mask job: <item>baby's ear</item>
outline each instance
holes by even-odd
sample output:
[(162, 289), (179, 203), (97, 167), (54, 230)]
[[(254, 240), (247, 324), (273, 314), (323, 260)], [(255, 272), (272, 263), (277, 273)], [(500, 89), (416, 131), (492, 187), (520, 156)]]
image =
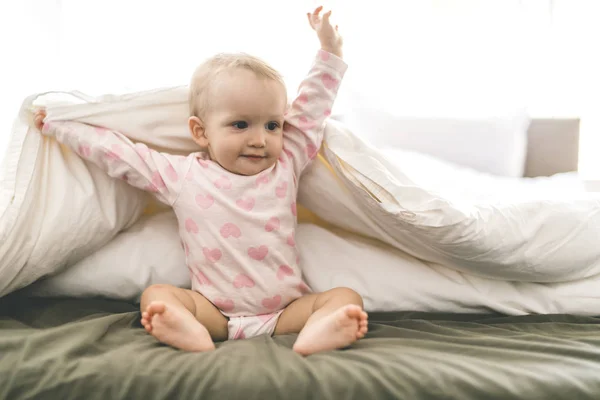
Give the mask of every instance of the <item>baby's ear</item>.
[(208, 139), (205, 134), (205, 130), (204, 125), (200, 118), (196, 116), (191, 116), (188, 121), (189, 129), (193, 139), (202, 149), (208, 148)]

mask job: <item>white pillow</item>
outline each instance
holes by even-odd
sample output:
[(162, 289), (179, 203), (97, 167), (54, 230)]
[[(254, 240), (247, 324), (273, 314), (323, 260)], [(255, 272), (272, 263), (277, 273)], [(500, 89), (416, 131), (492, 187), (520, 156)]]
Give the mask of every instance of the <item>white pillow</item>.
[[(398, 310), (452, 312), (479, 312), (494, 311), (512, 315), (528, 313), (570, 313), (596, 315), (600, 314), (600, 300), (595, 295), (600, 288), (600, 276), (586, 280), (554, 285), (529, 283), (518, 283), (484, 279), (455, 271), (438, 265), (423, 262), (383, 243), (339, 230), (330, 231), (312, 224), (299, 224), (296, 235), (303, 272), (308, 283), (316, 291), (323, 291), (340, 286), (350, 287), (363, 294), (367, 311), (394, 311)], [(190, 289), (190, 277), (178, 237), (176, 218), (171, 211), (148, 217), (144, 217), (127, 231), (120, 234), (104, 248), (57, 275), (37, 282), (25, 290), (33, 296), (68, 296), (81, 297), (100, 296), (137, 302), (143, 290), (151, 284), (164, 283)]]
[(301, 265), (308, 284), (317, 292), (340, 286), (351, 287), (364, 296), (365, 308), (369, 311), (395, 311), (399, 310), (437, 312), (497, 312), (509, 315), (518, 315), (532, 313), (566, 313), (586, 315), (600, 315), (600, 275), (577, 281), (551, 284), (503, 281), (488, 279), (467, 274), (432, 263), (423, 262), (378, 241), (339, 230), (328, 230), (315, 225), (303, 224), (298, 229), (297, 242), (302, 255)]
[(518, 178), (498, 176), (448, 162), (426, 154), (394, 148), (385, 148), (380, 151), (392, 164), (397, 165), (408, 178), (417, 185), (434, 191), (454, 203), (487, 204), (512, 203), (546, 199), (559, 200), (577, 199), (582, 197), (588, 190), (585, 182), (581, 180), (575, 172), (559, 174), (550, 177)]
[(137, 301), (145, 288), (155, 283), (166, 283), (185, 288), (191, 288), (189, 271), (185, 263), (185, 257), (180, 243), (176, 216), (171, 210), (151, 216), (144, 216), (129, 229), (119, 234), (104, 247), (67, 269), (54, 276), (38, 281), (25, 290), (36, 296), (62, 296), (85, 297), (100, 296), (117, 299)]
[(491, 116), (455, 118), (442, 118), (410, 117), (397, 114), (354, 100), (343, 113), (335, 117), (345, 124), (354, 134), (380, 148), (397, 148), (425, 153), (456, 164), (470, 167), (476, 170), (501, 176), (520, 177), (524, 175), (527, 147), (527, 131), (531, 120), (525, 111), (499, 112)]

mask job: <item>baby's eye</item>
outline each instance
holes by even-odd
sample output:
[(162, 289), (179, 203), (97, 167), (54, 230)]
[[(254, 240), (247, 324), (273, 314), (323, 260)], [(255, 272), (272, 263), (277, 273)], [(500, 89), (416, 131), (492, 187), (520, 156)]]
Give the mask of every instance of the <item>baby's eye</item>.
[(273, 131), (277, 129), (279, 127), (279, 123), (272, 121), (266, 124), (267, 131), (268, 130)]
[(238, 129), (244, 129), (248, 128), (248, 123), (244, 121), (237, 121), (232, 124), (232, 126)]

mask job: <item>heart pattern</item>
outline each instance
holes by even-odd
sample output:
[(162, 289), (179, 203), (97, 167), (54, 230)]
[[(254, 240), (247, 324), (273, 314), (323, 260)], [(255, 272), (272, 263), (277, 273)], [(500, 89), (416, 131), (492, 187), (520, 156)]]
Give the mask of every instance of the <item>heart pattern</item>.
[(239, 227), (236, 224), (232, 223), (226, 223), (221, 227), (220, 232), (220, 233), (223, 238), (227, 238), (231, 236), (235, 238), (239, 238), (241, 235), (241, 231)]
[(301, 93), (297, 98), (297, 102), (302, 104), (306, 104), (308, 101), (308, 97), (306, 93)]
[(227, 178), (227, 177), (223, 176), (214, 181), (214, 185), (219, 189), (226, 190), (231, 189), (232, 185), (231, 181)]
[(323, 113), (323, 114), (325, 117), (329, 117), (331, 114), (331, 109), (326, 109)]
[(280, 304), (282, 299), (280, 295), (275, 295), (274, 297), (270, 298), (265, 298), (262, 300), (262, 304), (265, 308), (270, 309), (272, 310), (277, 308)]
[(279, 162), (281, 166), (285, 169), (289, 168), (288, 167), (287, 159), (282, 156), (281, 155), (278, 159)]
[(315, 144), (311, 143), (308, 143), (306, 147), (306, 153), (309, 159), (311, 159), (311, 160), (315, 158), (318, 152), (317, 146)]
[(270, 232), (274, 231), (279, 229), (280, 225), (280, 220), (276, 217), (271, 217), (265, 226), (265, 231)]
[(81, 144), (78, 146), (78, 150), (77, 152), (81, 157), (85, 158), (89, 158), (91, 155), (91, 149), (89, 145), (85, 144)]
[(159, 191), (159, 190), (156, 186), (152, 184), (149, 184), (142, 188), (146, 191), (154, 193), (158, 193)]
[(102, 127), (95, 127), (94, 130), (97, 135), (101, 136), (105, 136), (107, 132), (107, 129)]
[(275, 191), (278, 198), (283, 198), (286, 196), (288, 185), (288, 183), (284, 181), (280, 185), (276, 187)]
[(296, 202), (292, 202), (290, 208), (291, 206), (291, 211), (294, 216), (297, 216), (297, 207)]
[(135, 146), (135, 150), (138, 155), (145, 159), (146, 157), (150, 152), (149, 148), (143, 143), (136, 143)]
[(199, 159), (198, 158), (198, 163), (204, 168), (208, 168), (209, 166), (209, 162), (205, 160)]
[(190, 218), (187, 218), (185, 221), (185, 228), (188, 233), (197, 234), (199, 233), (199, 229), (198, 226), (194, 220)]
[(288, 245), (293, 247), (295, 246), (295, 242), (294, 233), (291, 233), (287, 238), (287, 243)]
[(204, 209), (208, 209), (212, 206), (214, 202), (214, 198), (209, 194), (205, 195), (197, 195), (195, 198), (197, 205)]
[(246, 211), (251, 211), (254, 207), (255, 203), (255, 199), (252, 197), (244, 197), (246, 198), (239, 199), (236, 201), (236, 205)]
[(169, 179), (172, 182), (177, 182), (178, 180), (178, 175), (173, 165), (168, 165), (165, 170), (165, 174)]
[(288, 157), (293, 159), (294, 157), (293, 152), (291, 150), (284, 148), (283, 151)]
[(233, 300), (229, 299), (220, 298), (216, 298), (213, 300), (213, 304), (218, 308), (223, 311), (227, 312), (231, 312), (235, 307)]
[(316, 122), (313, 120), (309, 119), (305, 116), (301, 116), (300, 118), (299, 116), (300, 128), (301, 130), (306, 131), (313, 129), (316, 127)]
[(203, 250), (203, 254), (207, 260), (208, 261), (212, 263), (214, 263), (220, 260), (222, 256), (222, 252), (217, 248), (212, 249), (205, 247), (203, 247), (202, 252)]
[(166, 188), (166, 185), (162, 177), (158, 171), (154, 171), (152, 175), (152, 185), (155, 187), (159, 190)]
[(270, 180), (269, 176), (266, 174), (264, 174), (256, 178), (256, 187), (258, 187), (262, 184), (267, 184)]
[(327, 61), (328, 59), (329, 61), (330, 55), (328, 52), (324, 51), (320, 51), (320, 57), (322, 61)]
[(322, 82), (325, 87), (330, 90), (335, 89), (338, 85), (338, 80), (334, 78), (334, 77), (327, 73), (326, 73), (321, 76), (321, 78)]
[(286, 276), (292, 276), (294, 275), (294, 271), (290, 266), (286, 265), (281, 265), (278, 269), (277, 273), (276, 274), (277, 279), (281, 280), (285, 279)]
[(233, 284), (235, 288), (240, 289), (246, 287), (251, 288), (255, 286), (255, 282), (252, 278), (245, 274), (239, 274), (234, 280)]
[(123, 151), (119, 144), (114, 144), (111, 146), (111, 150), (106, 151), (106, 158), (110, 160), (111, 161), (119, 161), (122, 157)]
[(266, 245), (262, 245), (258, 247), (250, 247), (248, 250), (248, 254), (251, 258), (255, 260), (260, 261), (264, 260), (268, 253), (268, 249)]

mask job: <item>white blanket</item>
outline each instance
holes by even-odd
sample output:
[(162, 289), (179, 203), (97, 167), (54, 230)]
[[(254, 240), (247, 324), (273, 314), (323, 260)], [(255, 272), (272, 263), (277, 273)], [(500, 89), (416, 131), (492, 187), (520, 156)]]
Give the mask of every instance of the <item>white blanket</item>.
[[(326, 127), (323, 157), (313, 164), (300, 181), (299, 202), (328, 223), (387, 243), (419, 259), (473, 274), (495, 279), (523, 281), (556, 282), (581, 279), (600, 273), (600, 201), (590, 194), (580, 193), (573, 199), (486, 200), (445, 196), (413, 183), (402, 170), (400, 162), (392, 163), (378, 151), (361, 141), (334, 120)], [(147, 201), (146, 195), (106, 176), (49, 138), (42, 138), (30, 128), (32, 97), (26, 100), (13, 132), (3, 180), (0, 184), (0, 296), (27, 285), (44, 275), (53, 273), (98, 250), (139, 217)], [(118, 130), (136, 141), (141, 141), (156, 149), (182, 153), (195, 150), (186, 128), (186, 89), (182, 87), (135, 94), (94, 99), (72, 93), (50, 94), (39, 100), (47, 105), (49, 120), (75, 120)]]

